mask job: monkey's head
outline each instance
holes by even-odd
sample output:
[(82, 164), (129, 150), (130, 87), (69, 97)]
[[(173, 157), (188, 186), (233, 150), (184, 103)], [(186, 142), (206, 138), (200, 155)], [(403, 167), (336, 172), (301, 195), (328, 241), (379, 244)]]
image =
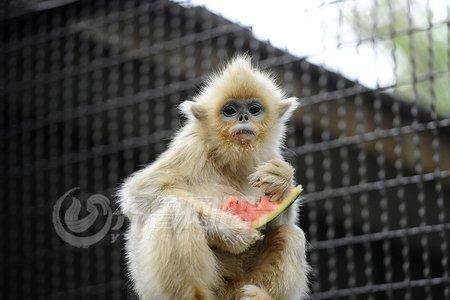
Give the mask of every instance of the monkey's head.
[(284, 124), (298, 105), (297, 98), (285, 98), (282, 92), (275, 83), (273, 77), (253, 67), (248, 56), (238, 56), (227, 64), (224, 69), (210, 78), (201, 92), (193, 101), (187, 101), (182, 104), (182, 110), (197, 127), (200, 134), (205, 140), (216, 147), (230, 148), (241, 152), (245, 152), (268, 147), (278, 147), (284, 133)]

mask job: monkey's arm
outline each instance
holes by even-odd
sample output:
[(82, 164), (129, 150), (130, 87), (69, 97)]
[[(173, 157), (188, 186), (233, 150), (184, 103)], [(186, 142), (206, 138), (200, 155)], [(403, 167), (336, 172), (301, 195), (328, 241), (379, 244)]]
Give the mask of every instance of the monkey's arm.
[(200, 219), (205, 229), (206, 236), (208, 241), (211, 246), (215, 246), (220, 249), (234, 254), (238, 254), (246, 250), (255, 242), (263, 237), (259, 231), (249, 226), (248, 224), (241, 220), (237, 216), (227, 213), (215, 208), (207, 207), (204, 203), (198, 202), (194, 204), (199, 214)]
[[(274, 299), (305, 299), (308, 292), (308, 274), (310, 269), (307, 262), (305, 253), (306, 245), (304, 233), (297, 225), (297, 219), (299, 203), (296, 201), (286, 210), (274, 220), (268, 223), (266, 229), (265, 241), (265, 246), (261, 255), (264, 259), (259, 260), (247, 278), (247, 282), (243, 284), (241, 297), (244, 298), (257, 292), (264, 296), (267, 296), (266, 292)], [(294, 169), (286, 162), (280, 158), (276, 158), (269, 161), (258, 166), (256, 170), (250, 177), (250, 181), (253, 186), (261, 188), (266, 194), (271, 196), (271, 200), (278, 200), (285, 197), (289, 190), (295, 185), (293, 177)], [(249, 282), (254, 285), (248, 285)]]
[(206, 238), (210, 246), (214, 246), (224, 251), (236, 254), (243, 252), (258, 240), (262, 239), (263, 237), (259, 231), (253, 228), (236, 216), (225, 212), (219, 209), (213, 207), (206, 202), (200, 200), (195, 196), (182, 188), (173, 188), (165, 193), (169, 193), (171, 198), (176, 197), (177, 200), (184, 202), (194, 209), (197, 213), (205, 233)]
[(244, 251), (251, 245), (262, 237), (260, 233), (241, 220), (236, 216), (226, 213), (203, 202), (190, 193), (186, 189), (173, 187), (162, 189), (149, 182), (155, 182), (157, 179), (153, 176), (153, 181), (144, 169), (131, 176), (125, 183), (119, 193), (120, 199), (119, 201), (122, 212), (130, 219), (148, 216), (165, 206), (170, 204), (173, 200), (184, 202), (194, 209), (199, 216), (206, 237), (210, 246), (215, 246), (222, 250), (232, 253), (240, 253)]

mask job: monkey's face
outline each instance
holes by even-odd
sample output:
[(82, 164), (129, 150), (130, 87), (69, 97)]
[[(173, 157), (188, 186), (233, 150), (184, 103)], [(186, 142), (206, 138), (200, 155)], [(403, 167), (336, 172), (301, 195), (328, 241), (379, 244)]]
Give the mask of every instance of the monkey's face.
[(239, 100), (230, 99), (224, 103), (220, 110), (220, 122), (224, 125), (219, 127), (222, 136), (229, 140), (235, 141), (240, 144), (248, 144), (257, 139), (260, 134), (262, 129), (265, 125), (267, 111), (262, 102), (257, 99), (237, 99)]
[(284, 98), (284, 94), (277, 86), (271, 75), (260, 71), (252, 66), (249, 58), (243, 57), (238, 57), (228, 64), (226, 68), (219, 73), (211, 77), (199, 95), (195, 97), (194, 101), (186, 101), (181, 105), (181, 109), (194, 125), (200, 137), (209, 144), (207, 149), (214, 149), (216, 156), (225, 156), (229, 155), (233, 158), (236, 150), (241, 153), (255, 150), (255, 153), (266, 153), (281, 145), (285, 129), (285, 123), (297, 106), (297, 98)]

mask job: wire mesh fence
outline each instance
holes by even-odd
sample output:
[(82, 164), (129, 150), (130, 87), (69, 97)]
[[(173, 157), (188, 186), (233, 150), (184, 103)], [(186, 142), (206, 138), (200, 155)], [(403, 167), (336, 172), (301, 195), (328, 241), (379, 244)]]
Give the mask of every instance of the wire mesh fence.
[[(311, 280), (311, 299), (450, 299), (449, 255), (450, 203), (450, 3), (446, 1), (341, 0), (316, 3), (308, 11), (298, 12), (322, 18), (323, 46), (298, 57), (255, 38), (250, 28), (233, 23), (201, 7), (167, 1), (117, 0), (113, 1), (57, 0), (53, 1), (19, 1), (4, 4), (0, 25), (1, 171), (1, 259), (0, 286), (4, 299), (117, 299), (134, 298), (125, 274), (121, 235), (125, 227), (120, 216), (111, 214), (115, 209), (113, 193), (123, 179), (144, 164), (151, 162), (166, 147), (171, 135), (182, 123), (176, 105), (196, 93), (205, 75), (235, 54), (246, 52), (262, 67), (273, 71), (288, 94), (301, 97), (303, 104), (290, 123), (285, 156), (297, 169), (297, 180), (306, 188), (299, 222), (309, 240), (309, 259), (314, 270)], [(77, 235), (86, 237), (103, 229), (108, 215), (112, 218), (102, 239), (93, 245), (72, 245), (56, 233), (55, 204), (70, 190), (83, 201), (93, 194), (105, 195), (107, 207), (95, 205), (80, 212), (83, 217), (97, 210), (99, 216), (88, 230)], [(345, 72), (344, 66), (349, 63), (370, 69), (371, 82)]]

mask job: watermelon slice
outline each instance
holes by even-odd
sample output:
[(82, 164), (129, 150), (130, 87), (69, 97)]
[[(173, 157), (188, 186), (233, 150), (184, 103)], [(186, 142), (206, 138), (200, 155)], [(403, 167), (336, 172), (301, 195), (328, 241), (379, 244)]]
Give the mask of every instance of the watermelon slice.
[(303, 190), (301, 185), (299, 185), (292, 189), (285, 199), (275, 202), (271, 202), (267, 196), (263, 196), (258, 203), (254, 204), (249, 203), (247, 200), (237, 198), (233, 196), (228, 199), (223, 205), (221, 209), (224, 211), (231, 213), (240, 217), (244, 221), (248, 222), (252, 227), (256, 229), (260, 228), (277, 217), (291, 205), (299, 196)]

